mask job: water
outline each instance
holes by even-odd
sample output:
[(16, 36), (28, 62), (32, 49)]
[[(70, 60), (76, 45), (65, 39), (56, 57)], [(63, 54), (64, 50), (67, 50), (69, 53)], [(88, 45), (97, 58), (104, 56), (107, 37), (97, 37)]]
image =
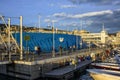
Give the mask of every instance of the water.
[(79, 79), (80, 80), (94, 80), (87, 72), (86, 74), (81, 76)]
[(7, 76), (4, 75), (0, 75), (0, 80), (22, 80), (24, 79), (20, 79)]
[[(74, 78), (70, 80), (95, 80), (87, 73), (83, 75), (78, 78)], [(22, 80), (24, 79), (20, 79), (7, 76), (3, 75), (0, 75), (0, 80)], [(36, 79), (39, 80), (46, 80), (44, 79)]]

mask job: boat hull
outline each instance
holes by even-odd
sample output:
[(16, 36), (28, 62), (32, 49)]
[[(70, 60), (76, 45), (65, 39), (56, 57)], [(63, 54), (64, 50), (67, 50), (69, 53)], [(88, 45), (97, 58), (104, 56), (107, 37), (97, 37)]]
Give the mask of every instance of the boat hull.
[(109, 70), (99, 69), (87, 69), (87, 70), (90, 74), (91, 77), (95, 80), (120, 80), (120, 72), (118, 71)]
[(95, 80), (120, 80), (120, 79), (113, 78), (107, 77), (103, 75), (91, 73), (90, 76), (93, 76), (91, 77)]
[[(97, 63), (92, 63), (92, 65), (91, 63), (92, 67), (99, 69), (104, 69), (111, 70), (120, 71), (120, 66), (115, 64), (114, 65), (110, 65), (106, 63), (107, 64)], [(112, 64), (112, 63), (111, 62), (111, 64)]]

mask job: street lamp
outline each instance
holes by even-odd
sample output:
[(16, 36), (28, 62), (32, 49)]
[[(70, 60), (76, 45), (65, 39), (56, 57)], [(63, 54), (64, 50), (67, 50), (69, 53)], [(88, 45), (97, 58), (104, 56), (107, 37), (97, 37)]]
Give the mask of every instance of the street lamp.
[[(61, 43), (65, 40), (64, 39), (63, 37), (60, 37), (59, 40)], [(62, 53), (62, 45), (60, 45), (60, 57)]]
[(91, 44), (90, 46), (90, 40), (89, 43), (89, 54), (90, 52), (90, 48)]
[(38, 20), (39, 28), (39, 33), (40, 31), (40, 20), (41, 16), (39, 14), (38, 16)]
[(11, 57), (10, 46), (10, 21), (11, 23), (10, 18), (8, 18), (8, 51), (9, 57), (9, 61), (11, 61)]
[(20, 16), (20, 60), (24, 59), (23, 58), (23, 46), (22, 35), (23, 37), (22, 30), (22, 19), (23, 21), (22, 16)]
[(81, 49), (82, 48), (82, 44), (83, 44), (81, 39), (80, 44)]
[[(78, 36), (76, 32), (76, 49), (77, 51), (78, 48)], [(77, 32), (78, 28), (76, 27), (76, 31), (77, 33), (78, 31)]]
[(53, 38), (53, 42), (52, 53), (52, 57), (55, 57), (55, 47), (54, 34), (54, 22), (56, 21), (52, 20), (52, 26)]

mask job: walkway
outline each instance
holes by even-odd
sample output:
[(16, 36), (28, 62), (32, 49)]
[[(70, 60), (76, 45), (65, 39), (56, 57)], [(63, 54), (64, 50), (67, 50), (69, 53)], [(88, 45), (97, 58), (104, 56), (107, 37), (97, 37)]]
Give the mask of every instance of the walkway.
[[(87, 65), (90, 64), (92, 61), (89, 60), (84, 61), (76, 65), (76, 67), (74, 65), (66, 66), (67, 67), (59, 68), (59, 69), (55, 69), (56, 70), (50, 71), (51, 72), (45, 73), (45, 77), (58, 78), (58, 79), (67, 78), (68, 77), (69, 78), (69, 77), (72, 77), (72, 74), (74, 74), (75, 71), (79, 71), (80, 69), (83, 69), (82, 67), (86, 68)], [(68, 77), (68, 76), (70, 76)]]

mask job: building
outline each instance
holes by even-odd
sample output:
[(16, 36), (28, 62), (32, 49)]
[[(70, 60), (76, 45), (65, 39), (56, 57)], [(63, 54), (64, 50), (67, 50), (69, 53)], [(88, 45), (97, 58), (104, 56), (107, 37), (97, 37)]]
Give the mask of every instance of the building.
[(80, 31), (76, 30), (74, 32), (75, 35), (80, 35), (83, 41), (88, 43), (101, 44), (105, 44), (107, 40), (108, 35), (106, 30), (105, 32), (104, 26), (103, 25), (103, 30), (99, 33), (91, 33), (87, 31), (83, 30)]
[(109, 34), (108, 36), (107, 43), (114, 46), (120, 46), (120, 32), (116, 32), (118, 33)]
[(116, 36), (117, 40), (116, 38), (116, 44), (120, 46), (120, 32), (117, 32)]

